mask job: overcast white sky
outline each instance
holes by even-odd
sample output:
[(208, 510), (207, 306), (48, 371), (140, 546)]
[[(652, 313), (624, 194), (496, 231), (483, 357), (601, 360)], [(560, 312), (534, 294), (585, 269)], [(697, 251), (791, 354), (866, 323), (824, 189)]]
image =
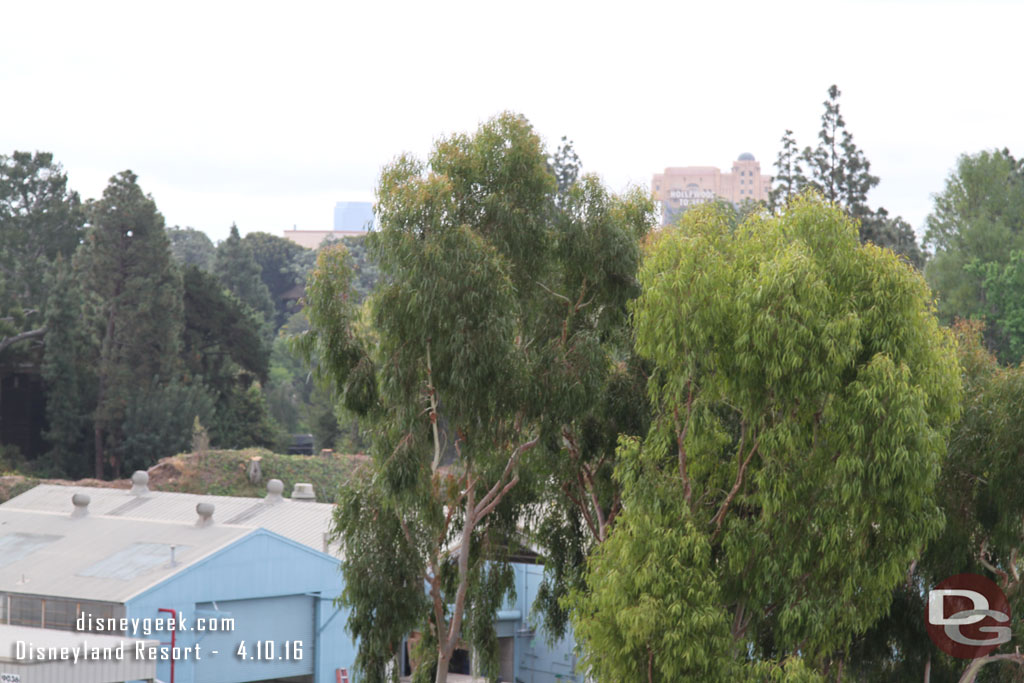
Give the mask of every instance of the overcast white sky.
[(908, 219), (920, 233), (932, 199), (961, 153), (1004, 147), (1024, 156), (1024, 90), (1021, 86), (1023, 2), (766, 2), (416, 2), (95, 2), (0, 3), (0, 151), (51, 150), (83, 197), (99, 197), (110, 175), (129, 167), (172, 225), (196, 227), (221, 240), (235, 221), (243, 232), (330, 228), (336, 200), (371, 199), (379, 168), (403, 150), (424, 156), (439, 135), (467, 130), (505, 108), (525, 114), (552, 147), (564, 134), (572, 138), (586, 170), (599, 173), (614, 190), (642, 183), (667, 166), (712, 165), (726, 169), (741, 152), (750, 151), (769, 173), (784, 129), (792, 128), (800, 145), (814, 144), (828, 85), (838, 83), (847, 127), (882, 180), (870, 201)]

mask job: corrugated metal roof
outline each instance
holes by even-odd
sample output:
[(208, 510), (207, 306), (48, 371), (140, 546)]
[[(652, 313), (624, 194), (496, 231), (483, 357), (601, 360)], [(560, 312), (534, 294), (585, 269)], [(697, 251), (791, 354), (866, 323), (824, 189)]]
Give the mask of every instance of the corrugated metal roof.
[(78, 572), (76, 575), (86, 577), (113, 578), (129, 580), (141, 575), (154, 568), (170, 563), (172, 556), (176, 559), (178, 552), (185, 550), (188, 546), (175, 546), (163, 543), (157, 543), (135, 542), (112, 555)]
[(38, 549), (59, 539), (59, 536), (44, 534), (10, 533), (0, 537), (0, 567), (12, 564)]
[[(57, 538), (45, 544), (37, 544), (15, 561), (0, 568), (0, 586), (12, 592), (120, 603), (254, 531), (242, 526), (214, 525), (202, 528), (186, 524), (95, 515), (72, 518), (70, 513), (56, 513), (43, 510), (20, 510), (0, 505), (0, 544), (5, 537), (48, 536)], [(161, 558), (158, 545), (167, 549), (166, 557)], [(176, 546), (172, 564), (170, 546)]]
[(148, 646), (159, 646), (160, 640), (151, 638), (134, 638), (102, 634), (77, 632), (0, 624), (0, 662), (20, 662), (13, 656), (15, 643), (22, 642), (37, 647), (63, 647), (72, 648), (82, 646), (84, 640), (89, 647), (113, 648), (123, 644), (126, 652), (137, 643), (144, 643)]
[(264, 528), (320, 551), (324, 551), (324, 534), (330, 530), (333, 504), (293, 501), (288, 499), (272, 504), (262, 498), (219, 496), (153, 491), (141, 497), (122, 489), (45, 485), (36, 487), (0, 505), (0, 510), (31, 510), (71, 514), (74, 507), (71, 501), (73, 493), (83, 493), (90, 496), (89, 516), (103, 515), (125, 519), (154, 520), (190, 525), (197, 520), (196, 505), (201, 502), (214, 503), (214, 525), (229, 524), (249, 528)]

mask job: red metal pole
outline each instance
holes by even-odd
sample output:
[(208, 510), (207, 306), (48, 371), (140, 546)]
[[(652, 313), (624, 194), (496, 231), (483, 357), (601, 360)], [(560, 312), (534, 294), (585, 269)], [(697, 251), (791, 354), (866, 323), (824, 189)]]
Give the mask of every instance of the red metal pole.
[(167, 612), (172, 614), (173, 622), (171, 641), (172, 654), (170, 661), (170, 683), (174, 683), (175, 678), (174, 667), (175, 664), (173, 656), (173, 651), (175, 647), (176, 625), (177, 620), (176, 617), (176, 611), (168, 608), (159, 608), (157, 612)]

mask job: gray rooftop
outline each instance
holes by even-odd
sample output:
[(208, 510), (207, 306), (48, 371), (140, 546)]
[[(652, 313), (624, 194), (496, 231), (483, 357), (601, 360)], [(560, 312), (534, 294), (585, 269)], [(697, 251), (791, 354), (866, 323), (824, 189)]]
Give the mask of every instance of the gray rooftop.
[[(0, 585), (11, 592), (66, 597), (87, 597), (92, 600), (122, 602), (261, 527), (319, 551), (325, 551), (325, 536), (331, 525), (333, 505), (280, 498), (280, 482), (273, 481), (277, 495), (259, 498), (202, 495), (148, 490), (144, 484), (134, 492), (122, 489), (74, 486), (40, 485), (0, 505)], [(196, 511), (199, 503), (204, 511), (213, 506), (212, 521), (203, 523)]]
[(268, 502), (269, 498), (217, 496), (170, 492), (152, 491), (139, 495), (121, 489), (50, 485), (42, 484), (0, 505), (0, 511), (15, 510), (51, 512), (70, 515), (74, 509), (72, 496), (77, 493), (89, 495), (91, 501), (88, 507), (90, 516), (108, 516), (113, 518), (158, 521), (189, 525), (197, 521), (196, 504), (201, 503), (212, 503), (215, 507), (213, 519), (215, 525), (231, 525), (248, 529), (264, 528), (320, 551), (324, 551), (324, 534), (330, 530), (333, 505), (308, 501), (280, 499), (275, 503)]
[[(20, 549), (18, 560), (0, 566), (0, 586), (11, 592), (122, 603), (246, 535), (255, 532), (252, 528), (224, 525), (200, 527), (183, 523), (86, 515), (73, 518), (71, 514), (34, 510), (19, 510), (0, 505), (0, 544), (11, 537)], [(171, 546), (175, 546), (172, 562)]]

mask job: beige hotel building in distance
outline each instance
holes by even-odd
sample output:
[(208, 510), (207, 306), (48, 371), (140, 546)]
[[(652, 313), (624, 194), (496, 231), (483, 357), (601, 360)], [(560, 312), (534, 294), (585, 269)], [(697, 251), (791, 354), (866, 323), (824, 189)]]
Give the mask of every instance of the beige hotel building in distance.
[(767, 200), (771, 187), (772, 177), (761, 173), (760, 163), (749, 153), (743, 153), (733, 162), (731, 172), (723, 172), (715, 167), (706, 166), (684, 167), (670, 167), (654, 175), (652, 185), (655, 198), (662, 206), (662, 226), (671, 223), (684, 211), (692, 206), (720, 199), (736, 204), (749, 200), (754, 201)]

